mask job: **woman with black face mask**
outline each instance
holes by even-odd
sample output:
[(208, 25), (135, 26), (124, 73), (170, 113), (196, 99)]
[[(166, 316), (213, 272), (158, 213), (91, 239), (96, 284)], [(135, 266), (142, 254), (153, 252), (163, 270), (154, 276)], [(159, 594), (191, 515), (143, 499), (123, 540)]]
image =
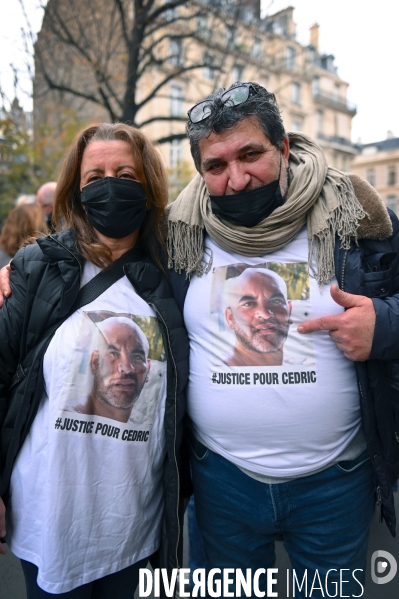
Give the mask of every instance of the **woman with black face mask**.
[(22, 562), (29, 599), (60, 595), (73, 598), (133, 598), (139, 574), (151, 555), (158, 553), (158, 565), (170, 570), (180, 565), (179, 495), (184, 494), (179, 476), (179, 456), (187, 367), (188, 343), (181, 315), (171, 293), (164, 266), (164, 239), (161, 229), (167, 202), (167, 178), (158, 152), (142, 133), (125, 124), (88, 126), (76, 137), (66, 157), (56, 191), (54, 217), (61, 230), (21, 249), (13, 260), (10, 281), (12, 293), (0, 312), (0, 533)]

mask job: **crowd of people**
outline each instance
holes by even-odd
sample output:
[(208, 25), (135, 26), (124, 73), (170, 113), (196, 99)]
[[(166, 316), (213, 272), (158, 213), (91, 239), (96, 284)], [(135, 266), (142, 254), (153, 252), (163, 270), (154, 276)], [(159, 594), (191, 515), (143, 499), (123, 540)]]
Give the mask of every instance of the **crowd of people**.
[[(190, 509), (191, 534), (201, 539), (199, 562), (207, 569), (230, 570), (233, 583), (238, 571), (274, 568), (276, 538), (282, 538), (299, 581), (315, 572), (342, 588), (341, 569), (352, 571), (342, 596), (359, 596), (365, 577), (369, 530), (375, 500), (392, 535), (396, 525), (392, 487), (399, 476), (399, 222), (367, 182), (329, 167), (321, 148), (306, 135), (286, 132), (274, 95), (258, 84), (237, 82), (228, 89), (220, 88), (188, 111), (187, 134), (197, 174), (176, 200), (167, 208), (167, 179), (159, 152), (143, 133), (124, 123), (86, 126), (72, 142), (56, 186), (40, 188), (35, 203), (18, 206), (13, 211), (41, 208), (40, 217), (15, 240), (23, 218), (11, 214), (4, 224), (0, 244), (12, 266), (1, 270), (0, 285), (4, 300), (0, 315), (0, 535), (22, 562), (29, 599), (59, 595), (70, 598), (133, 598), (141, 570), (148, 561), (170, 573), (182, 565), (182, 517), (190, 495), (194, 492), (196, 517)], [(251, 596), (268, 591), (266, 572)], [(307, 597), (307, 589), (298, 589), (297, 597)], [(322, 587), (311, 596), (325, 597)]]

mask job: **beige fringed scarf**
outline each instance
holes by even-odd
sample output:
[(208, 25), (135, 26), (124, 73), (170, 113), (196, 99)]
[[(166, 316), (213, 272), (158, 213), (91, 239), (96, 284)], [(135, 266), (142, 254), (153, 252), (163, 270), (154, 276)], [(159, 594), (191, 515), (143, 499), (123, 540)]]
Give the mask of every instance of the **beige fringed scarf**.
[[(169, 267), (174, 267), (178, 272), (186, 270), (187, 276), (200, 276), (210, 270), (212, 259), (203, 258), (204, 243), (203, 234), (204, 229), (223, 250), (247, 256), (261, 256), (278, 250), (294, 239), (303, 225), (307, 224), (309, 247), (309, 265), (319, 284), (328, 283), (334, 276), (334, 256), (335, 236), (339, 237), (342, 249), (349, 249), (351, 240), (357, 241), (359, 222), (368, 218), (367, 213), (357, 198), (350, 178), (342, 172), (328, 166), (323, 152), (319, 146), (305, 135), (290, 132), (290, 167), (292, 175), (286, 202), (263, 221), (253, 228), (248, 228), (225, 223), (213, 215), (208, 192), (202, 179), (198, 174), (181, 193), (169, 210), (169, 225), (168, 241)], [(313, 270), (312, 263), (317, 266)]]

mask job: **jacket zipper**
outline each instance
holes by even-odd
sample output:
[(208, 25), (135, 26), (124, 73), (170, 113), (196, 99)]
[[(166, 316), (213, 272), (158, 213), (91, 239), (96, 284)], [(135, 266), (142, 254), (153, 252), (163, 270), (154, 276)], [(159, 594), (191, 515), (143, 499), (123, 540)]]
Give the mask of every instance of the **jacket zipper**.
[(173, 354), (171, 347), (169, 333), (167, 325), (163, 317), (160, 313), (157, 308), (153, 303), (149, 302), (149, 304), (154, 310), (162, 322), (164, 326), (166, 333), (170, 355), (171, 357), (175, 374), (174, 406), (175, 411), (174, 426), (174, 432), (173, 453), (175, 464), (176, 471), (177, 475), (177, 509), (176, 513), (177, 521), (177, 542), (175, 550), (176, 558), (176, 567), (180, 568), (178, 560), (178, 545), (180, 537), (179, 507), (180, 485), (177, 462), (176, 451), (176, 428), (177, 412), (176, 414), (177, 406), (177, 369)]
[(340, 287), (343, 292), (344, 290), (344, 276), (346, 263), (348, 252), (348, 250), (345, 250), (344, 253), (341, 270), (341, 276)]
[[(345, 249), (344, 253), (341, 270), (341, 274), (340, 287), (343, 292), (344, 290), (344, 282), (345, 270), (347, 258), (349, 251)], [(359, 391), (362, 398), (364, 401), (364, 397), (360, 381), (358, 377), (356, 377), (357, 379)]]

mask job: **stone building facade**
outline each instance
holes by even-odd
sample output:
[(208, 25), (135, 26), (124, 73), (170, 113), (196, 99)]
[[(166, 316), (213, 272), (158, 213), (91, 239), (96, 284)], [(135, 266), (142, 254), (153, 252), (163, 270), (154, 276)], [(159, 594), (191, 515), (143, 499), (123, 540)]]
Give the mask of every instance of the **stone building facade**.
[(357, 174), (368, 181), (376, 190), (389, 208), (390, 208), (399, 215), (399, 138), (389, 133), (387, 139), (378, 142), (361, 145), (358, 146), (359, 153), (355, 158), (351, 166), (351, 171)]
[[(232, 19), (221, 0), (185, 3), (165, 19), (165, 28), (172, 28), (173, 35), (157, 46), (167, 59), (159, 68), (150, 68), (141, 79), (137, 98), (144, 98), (165, 75), (179, 65), (197, 61), (204, 66), (170, 79), (140, 111), (138, 121), (147, 123), (143, 129), (154, 141), (184, 132), (184, 121), (152, 120), (156, 117), (185, 116), (188, 109), (220, 85), (228, 86), (235, 81), (257, 81), (276, 94), (286, 129), (301, 131), (316, 139), (323, 148), (330, 164), (347, 171), (356, 151), (351, 141), (351, 121), (357, 110), (347, 99), (348, 84), (338, 76), (333, 56), (320, 53), (318, 41), (319, 28), (316, 24), (310, 29), (309, 45), (300, 44), (296, 37), (296, 28), (293, 16), (294, 8), (289, 7), (275, 14), (260, 18), (260, 0), (240, 1), (240, 9)], [(58, 40), (54, 40), (47, 26), (45, 17), (36, 48), (51, 49), (52, 56), (56, 57), (55, 65), (64, 65), (70, 87), (80, 86), (82, 96), (74, 96), (66, 91), (49, 90), (38, 59), (34, 87), (34, 117), (35, 129), (45, 126), (57, 126), (63, 113), (70, 111), (83, 123), (110, 119), (109, 113), (88, 98), (95, 83), (92, 72), (80, 55)], [(184, 161), (191, 162), (187, 139), (176, 139), (160, 146), (168, 167), (173, 169)], [(115, 89), (123, 88), (126, 59), (122, 46), (113, 49), (111, 70)], [(99, 56), (106, 42), (104, 33), (97, 33), (87, 14), (86, 38), (92, 36), (94, 46), (99, 45)], [(90, 6), (97, 6), (103, 22), (112, 19), (110, 5), (102, 0), (91, 0)], [(67, 0), (49, 0), (56, 3), (62, 17), (73, 29), (75, 16), (67, 11)], [(194, 20), (174, 21), (177, 10), (185, 18), (196, 7), (203, 8), (203, 14)], [(85, 0), (81, 0), (79, 19), (84, 21)], [(189, 38), (180, 39), (179, 35), (191, 27)]]

